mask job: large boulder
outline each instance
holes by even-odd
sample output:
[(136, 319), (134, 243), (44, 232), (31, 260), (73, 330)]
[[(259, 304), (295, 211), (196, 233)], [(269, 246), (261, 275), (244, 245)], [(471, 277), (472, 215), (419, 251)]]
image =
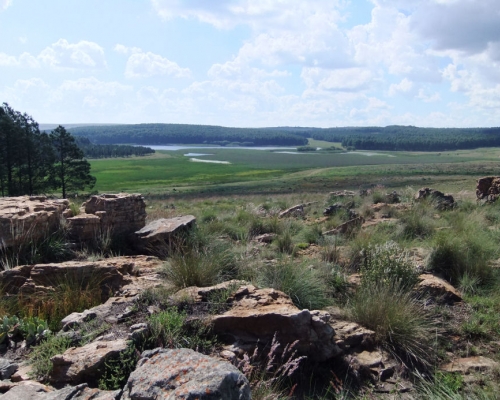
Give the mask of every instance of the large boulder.
[(416, 290), (425, 295), (429, 296), (438, 302), (453, 303), (462, 301), (462, 297), (460, 292), (448, 282), (434, 275), (430, 274), (422, 274), (418, 277), (420, 282), (417, 285)]
[(165, 219), (159, 219), (151, 222), (139, 230), (135, 232), (134, 236), (135, 236), (134, 244), (139, 248), (145, 250), (154, 251), (155, 247), (160, 246), (164, 246), (169, 243), (173, 237), (192, 228), (196, 221), (196, 218), (192, 215), (186, 215), (177, 217)]
[(489, 177), (485, 177), (478, 179), (476, 189), (476, 197), (480, 200), (485, 199), (491, 202), (496, 201), (500, 194), (500, 177), (495, 177), (491, 176)]
[(50, 381), (59, 384), (70, 383), (75, 384), (87, 382), (91, 382), (95, 384), (99, 377), (97, 373), (103, 367), (105, 362), (112, 358), (116, 358), (128, 349), (128, 341), (124, 339), (120, 339), (112, 341), (95, 341), (81, 347), (74, 347), (70, 348), (60, 355), (57, 355), (51, 358), (53, 369), (50, 375)]
[(68, 200), (55, 200), (42, 196), (21, 196), (19, 197), (4, 197), (0, 198), (0, 247), (10, 247), (16, 245), (19, 241), (36, 240), (58, 229), (61, 217), (66, 216), (71, 216), (71, 212)]
[(415, 194), (415, 200), (420, 201), (426, 199), (430, 199), (434, 204), (436, 209), (441, 210), (445, 210), (455, 208), (456, 204), (452, 195), (443, 193), (437, 190), (429, 188), (422, 188)]
[(247, 400), (251, 399), (249, 381), (236, 367), (225, 361), (206, 356), (189, 349), (158, 349), (143, 352), (142, 356), (138, 363), (135, 371), (131, 374), (123, 391), (122, 400), (185, 399), (196, 399)]
[(232, 343), (237, 347), (244, 349), (271, 343), (275, 334), (278, 341), (283, 347), (297, 341), (296, 347), (299, 353), (319, 361), (327, 360), (340, 354), (342, 350), (336, 345), (334, 337), (335, 333), (333, 329), (328, 323), (330, 316), (327, 312), (319, 311), (299, 310), (285, 293), (272, 289), (258, 289), (251, 285), (241, 286), (228, 301), (233, 307), (222, 315), (217, 315), (212, 318), (214, 332), (219, 335), (226, 341)]

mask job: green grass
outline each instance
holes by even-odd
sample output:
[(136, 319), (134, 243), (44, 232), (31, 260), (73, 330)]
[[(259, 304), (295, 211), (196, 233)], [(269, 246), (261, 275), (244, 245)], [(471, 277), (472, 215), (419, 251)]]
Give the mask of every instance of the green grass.
[(191, 162), (184, 154), (190, 150), (160, 151), (155, 156), (118, 159), (91, 160), (92, 174), (97, 177), (96, 191), (113, 191), (165, 193), (176, 196), (192, 193), (202, 194), (281, 193), (328, 190), (334, 190), (336, 186), (356, 188), (366, 184), (383, 183), (388, 187), (404, 187), (408, 185), (428, 186), (443, 182), (451, 187), (465, 183), (474, 184), (468, 177), (482, 175), (500, 175), (500, 167), (496, 161), (498, 149), (488, 149), (484, 158), (478, 150), (470, 151), (439, 153), (384, 152), (379, 155), (367, 156), (360, 153), (339, 154), (335, 153), (293, 154), (282, 154), (267, 150), (223, 149), (209, 149), (203, 159), (230, 161), (229, 165)]

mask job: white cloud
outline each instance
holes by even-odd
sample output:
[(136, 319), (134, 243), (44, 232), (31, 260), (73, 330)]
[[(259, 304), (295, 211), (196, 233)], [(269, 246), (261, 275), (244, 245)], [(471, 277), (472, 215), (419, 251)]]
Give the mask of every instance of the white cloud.
[(116, 44), (114, 48), (114, 51), (118, 53), (126, 55), (130, 54), (139, 53), (143, 51), (140, 48), (136, 47), (128, 47), (124, 45), (120, 44)]
[(189, 77), (191, 73), (189, 68), (181, 68), (178, 64), (163, 57), (157, 54), (150, 52), (136, 51), (131, 54), (127, 61), (125, 69), (125, 76), (128, 78), (142, 78), (163, 75), (169, 75), (180, 78), (185, 77)]
[(5, 10), (12, 5), (12, 0), (0, 0), (0, 11)]
[(37, 68), (40, 66), (38, 60), (27, 52), (24, 52), (18, 57), (8, 55), (4, 53), (0, 53), (0, 66), (11, 67), (16, 67)]
[(69, 69), (99, 69), (107, 67), (104, 55), (104, 49), (96, 43), (83, 40), (77, 43), (70, 43), (64, 39), (59, 39), (57, 42), (46, 48), (38, 55), (38, 59), (44, 64), (54, 68)]
[(153, 7), (163, 19), (171, 19), (176, 17), (187, 18), (193, 18), (221, 29), (229, 29), (240, 24), (248, 25), (255, 29), (270, 28), (277, 29), (303, 26), (303, 23), (316, 14), (317, 17), (327, 16), (339, 20), (340, 16), (338, 9), (345, 2), (341, 0), (315, 0), (314, 3), (300, 0), (219, 0), (215, 2), (168, 0), (152, 0)]
[(389, 94), (390, 96), (394, 96), (400, 93), (406, 93), (410, 92), (413, 88), (414, 86), (412, 81), (411, 81), (406, 78), (403, 78), (400, 83), (396, 84), (391, 84), (389, 88)]

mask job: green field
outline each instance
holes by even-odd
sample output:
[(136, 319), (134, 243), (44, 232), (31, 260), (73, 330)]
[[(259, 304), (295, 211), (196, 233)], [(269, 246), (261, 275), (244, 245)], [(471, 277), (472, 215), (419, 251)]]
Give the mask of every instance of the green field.
[[(355, 188), (366, 185), (380, 184), (390, 187), (401, 187), (412, 185), (444, 184), (451, 188), (465, 186), (469, 188), (478, 176), (500, 173), (500, 149), (482, 149), (466, 151), (435, 153), (379, 152), (332, 153), (324, 152), (289, 154), (268, 150), (218, 149), (159, 151), (152, 156), (117, 159), (91, 160), (92, 173), (97, 179), (96, 189), (100, 192), (115, 192), (119, 191), (149, 193), (169, 193), (176, 195), (191, 193), (222, 193), (226, 194), (253, 193), (284, 193), (300, 191), (321, 191), (339, 188)], [(225, 164), (194, 162), (184, 155), (190, 152), (210, 154), (197, 159), (230, 162)]]

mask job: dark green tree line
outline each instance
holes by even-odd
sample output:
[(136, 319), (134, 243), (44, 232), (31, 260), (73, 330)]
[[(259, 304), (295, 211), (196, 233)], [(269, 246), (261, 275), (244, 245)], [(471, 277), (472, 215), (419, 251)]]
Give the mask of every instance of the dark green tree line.
[(61, 188), (65, 198), (68, 190), (81, 190), (85, 187), (92, 187), (96, 180), (90, 174), (90, 165), (84, 158), (73, 137), (60, 126), (49, 134), (40, 131), (38, 123), (29, 115), (12, 109), (8, 104), (4, 103), (0, 108), (0, 192), (2, 196), (17, 196), (26, 194), (31, 195), (50, 192)]

